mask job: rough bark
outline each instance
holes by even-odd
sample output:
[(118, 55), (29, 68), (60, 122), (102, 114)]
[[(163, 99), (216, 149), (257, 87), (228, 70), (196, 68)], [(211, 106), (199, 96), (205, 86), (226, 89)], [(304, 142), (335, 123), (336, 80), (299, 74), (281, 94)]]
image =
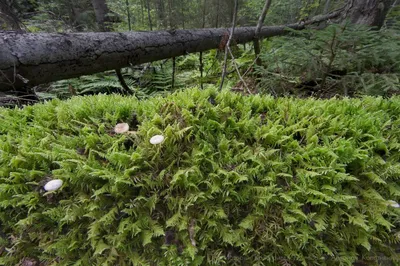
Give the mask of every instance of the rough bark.
[[(77, 77), (84, 75), (110, 70), (183, 55), (218, 48), (221, 41), (229, 30), (224, 28), (217, 29), (178, 30), (170, 31), (144, 32), (134, 32), (118, 33), (114, 32), (94, 33), (72, 33), (68, 34), (46, 33), (33, 34), (29, 33), (21, 34), (0, 32), (0, 91), (15, 90), (24, 86), (33, 86), (53, 81)], [(260, 37), (269, 37), (288, 34), (287, 28), (298, 30), (304, 29), (306, 25), (322, 21), (339, 16), (340, 10), (325, 16), (319, 16), (305, 23), (279, 26), (264, 27), (260, 33)], [(255, 33), (255, 27), (245, 27), (236, 29), (233, 38), (237, 44), (253, 41)]]
[(387, 14), (394, 2), (394, 0), (348, 0), (346, 8), (339, 20), (348, 20), (352, 23), (365, 25), (378, 28), (381, 28), (384, 23)]

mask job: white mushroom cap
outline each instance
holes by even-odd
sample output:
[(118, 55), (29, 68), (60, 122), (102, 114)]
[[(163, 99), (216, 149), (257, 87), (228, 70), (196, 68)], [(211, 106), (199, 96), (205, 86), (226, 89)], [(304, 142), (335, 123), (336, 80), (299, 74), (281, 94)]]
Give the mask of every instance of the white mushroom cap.
[(124, 133), (128, 131), (129, 131), (129, 125), (126, 123), (118, 123), (114, 128), (115, 133), (120, 134)]
[(400, 206), (396, 201), (390, 200), (388, 202), (388, 206), (390, 206), (396, 208), (400, 208)]
[(59, 179), (55, 179), (50, 181), (45, 184), (44, 189), (47, 191), (54, 191), (58, 189), (62, 186), (63, 182), (63, 181)]
[(162, 143), (164, 140), (164, 136), (160, 135), (156, 135), (154, 136), (150, 139), (150, 143), (154, 145)]

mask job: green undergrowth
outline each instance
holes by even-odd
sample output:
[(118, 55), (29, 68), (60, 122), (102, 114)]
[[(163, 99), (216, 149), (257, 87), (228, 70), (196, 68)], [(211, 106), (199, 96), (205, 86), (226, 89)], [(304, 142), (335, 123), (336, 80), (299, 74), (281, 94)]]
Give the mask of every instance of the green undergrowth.
[[(168, 96), (141, 101), (116, 95), (76, 97), (67, 101), (53, 100), (47, 103), (13, 110), (0, 109), (0, 178), (1, 264), (14, 265), (25, 260), (39, 260), (45, 265), (348, 265), (367, 256), (371, 266), (378, 257), (399, 261), (392, 246), (399, 241), (399, 209), (387, 204), (389, 200), (399, 201), (400, 153), (400, 98), (383, 99), (379, 98), (317, 100), (247, 96), (233, 93), (191, 89)], [(50, 179), (61, 179), (65, 184), (56, 192), (44, 192), (43, 185)], [(114, 134), (112, 128), (119, 122), (129, 123), (132, 133)], [(150, 144), (149, 139), (157, 134), (165, 135), (165, 141), (157, 145)]]

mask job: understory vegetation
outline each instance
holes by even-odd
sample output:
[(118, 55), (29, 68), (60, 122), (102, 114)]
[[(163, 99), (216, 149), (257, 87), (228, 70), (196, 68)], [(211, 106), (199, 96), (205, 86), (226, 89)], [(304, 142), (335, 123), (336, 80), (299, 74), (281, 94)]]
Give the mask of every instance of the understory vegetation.
[(323, 97), (331, 97), (336, 95), (349, 96), (374, 95), (387, 96), (399, 93), (400, 84), (399, 80), (400, 74), (400, 36), (395, 29), (378, 31), (373, 31), (362, 26), (332, 25), (321, 31), (311, 30), (307, 31), (293, 32), (296, 38), (292, 36), (275, 38), (270, 43), (267, 52), (261, 56), (266, 65), (257, 72), (261, 75), (260, 88), (278, 96), (287, 95)]
[[(227, 34), (213, 44), (217, 49), (121, 68), (122, 82), (114, 70), (30, 87), (27, 78), (20, 91), (15, 90), (15, 80), (6, 80), (13, 89), (0, 91), (0, 265), (37, 266), (64, 265), (150, 265), (269, 265), (273, 266), (400, 265), (400, 1), (394, 1), (387, 10), (385, 23), (372, 25), (349, 24), (350, 12), (362, 0), (296, 0), (274, 1), (248, 0), (206, 0), (198, 1), (176, 0), (74, 0), (7, 0), (0, 3), (0, 11), (10, 14), (0, 18), (0, 26), (20, 32), (40, 33), (111, 32), (166, 30), (174, 37), (175, 29), (211, 28), (255, 26), (263, 9), (266, 17), (263, 26), (298, 24), (307, 25), (306, 29), (282, 31), (284, 35), (260, 40), (261, 52), (257, 52), (258, 35), (256, 29), (254, 43), (238, 44)], [(325, 15), (342, 7), (346, 17), (307, 24), (317, 15)], [(129, 65), (124, 57), (110, 67), (77, 73), (68, 77)], [(90, 57), (86, 55), (71, 61), (71, 69)], [(22, 78), (15, 67), (14, 78)]]
[[(0, 181), (1, 264), (14, 265), (25, 260), (40, 261), (46, 265), (349, 265), (359, 260), (374, 266), (379, 259), (399, 261), (393, 245), (399, 242), (399, 209), (394, 204), (400, 200), (400, 152), (400, 98), (385, 99), (378, 97), (321, 100), (286, 98), (256, 95), (247, 96), (227, 91), (189, 89), (168, 96), (139, 101), (133, 97), (106, 95), (75, 97), (67, 101), (55, 100), (21, 109), (0, 110)], [(61, 179), (65, 183), (58, 191), (44, 192), (43, 185), (51, 179)], [(118, 135), (113, 129), (116, 123), (129, 123), (130, 131)], [(152, 146), (148, 139), (157, 134), (165, 136), (164, 142)]]

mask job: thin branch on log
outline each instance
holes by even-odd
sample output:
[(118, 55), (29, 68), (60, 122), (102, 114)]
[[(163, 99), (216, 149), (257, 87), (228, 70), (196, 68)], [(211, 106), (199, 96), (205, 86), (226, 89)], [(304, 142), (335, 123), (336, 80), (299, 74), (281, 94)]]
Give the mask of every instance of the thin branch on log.
[(220, 86), (219, 89), (220, 90), (222, 89), (224, 81), (226, 75), (227, 67), (227, 60), (229, 47), (232, 39), (232, 37), (234, 34), (235, 29), (236, 21), (238, 6), (238, 0), (235, 0), (235, 2), (233, 14), (231, 32), (230, 30), (229, 38), (225, 46), (225, 53), (224, 57), (223, 68)]

